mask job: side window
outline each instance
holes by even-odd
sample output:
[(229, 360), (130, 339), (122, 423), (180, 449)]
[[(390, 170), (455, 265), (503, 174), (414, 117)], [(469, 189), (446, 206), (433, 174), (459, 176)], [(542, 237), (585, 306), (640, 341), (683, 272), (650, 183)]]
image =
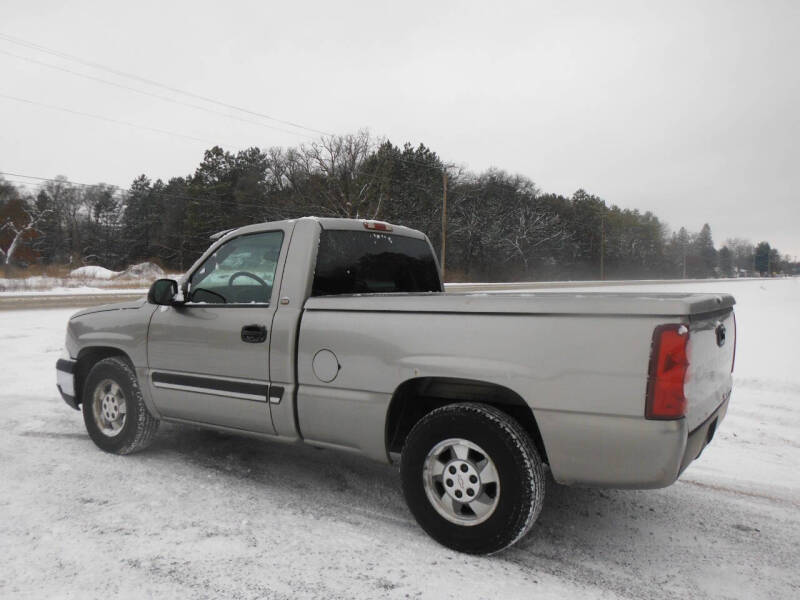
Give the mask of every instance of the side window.
[(190, 277), (188, 288), (188, 301), (194, 303), (236, 304), (247, 303), (270, 303), (275, 272), (283, 241), (283, 231), (272, 231), (239, 236), (220, 246)]

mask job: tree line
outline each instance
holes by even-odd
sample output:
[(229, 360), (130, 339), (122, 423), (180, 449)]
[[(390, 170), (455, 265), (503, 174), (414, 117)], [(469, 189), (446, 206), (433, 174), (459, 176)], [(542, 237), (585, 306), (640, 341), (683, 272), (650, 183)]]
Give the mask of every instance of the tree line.
[(651, 212), (623, 209), (581, 189), (570, 196), (542, 192), (529, 178), (493, 168), (478, 174), (447, 163), (423, 144), (398, 146), (362, 131), (357, 134), (325, 137), (296, 147), (250, 148), (233, 154), (217, 146), (206, 151), (194, 174), (163, 180), (140, 175), (127, 190), (104, 184), (78, 185), (62, 177), (44, 181), (35, 191), (0, 178), (0, 262), (21, 267), (35, 263), (72, 265), (97, 264), (114, 270), (136, 262), (155, 261), (169, 270), (184, 271), (207, 247), (212, 233), (252, 223), (311, 215), (374, 219), (402, 224), (426, 232), (437, 251), (441, 249), (443, 193), (447, 189), (447, 279), (468, 281), (726, 277), (737, 275), (796, 273), (799, 266), (765, 241), (755, 245), (744, 239), (729, 239), (717, 250), (707, 223), (694, 234), (683, 227), (673, 233)]

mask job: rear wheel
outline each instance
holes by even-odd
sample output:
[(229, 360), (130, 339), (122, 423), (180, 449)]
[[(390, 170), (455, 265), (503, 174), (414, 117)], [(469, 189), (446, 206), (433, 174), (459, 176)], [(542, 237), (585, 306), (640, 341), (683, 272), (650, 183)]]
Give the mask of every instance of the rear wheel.
[(99, 361), (92, 367), (83, 385), (82, 409), (85, 425), (90, 436), (96, 445), (105, 451), (118, 454), (128, 454), (142, 449), (150, 444), (158, 428), (159, 422), (148, 410), (144, 402), (135, 372), (125, 359), (118, 357), (110, 357)]
[(541, 511), (545, 486), (541, 460), (529, 436), (513, 418), (496, 408), (482, 404), (465, 403), (446, 406), (431, 412), (418, 422), (409, 435), (402, 453), (401, 473), (404, 494), (409, 507), (418, 522), (429, 535), (442, 544), (455, 550), (475, 554), (486, 554), (499, 551), (511, 545), (527, 533)]

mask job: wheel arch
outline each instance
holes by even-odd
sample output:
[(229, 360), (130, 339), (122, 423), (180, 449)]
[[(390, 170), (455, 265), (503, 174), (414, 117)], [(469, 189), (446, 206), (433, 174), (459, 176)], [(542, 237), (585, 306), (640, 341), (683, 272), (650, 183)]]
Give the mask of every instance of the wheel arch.
[(532, 409), (519, 394), (507, 387), (494, 383), (480, 380), (446, 377), (421, 377), (407, 380), (398, 386), (393, 394), (387, 411), (385, 435), (386, 450), (390, 458), (393, 453), (400, 453), (407, 437), (413, 427), (420, 419), (433, 410), (442, 406), (468, 401), (478, 402), (496, 407), (515, 419), (531, 437), (544, 463), (548, 462), (544, 442)]
[(105, 346), (90, 346), (81, 349), (78, 354), (76, 361), (75, 372), (75, 381), (74, 379), (76, 404), (82, 404), (83, 385), (90, 370), (97, 362), (106, 358), (115, 357), (123, 358), (133, 369), (133, 362), (126, 352), (117, 347)]

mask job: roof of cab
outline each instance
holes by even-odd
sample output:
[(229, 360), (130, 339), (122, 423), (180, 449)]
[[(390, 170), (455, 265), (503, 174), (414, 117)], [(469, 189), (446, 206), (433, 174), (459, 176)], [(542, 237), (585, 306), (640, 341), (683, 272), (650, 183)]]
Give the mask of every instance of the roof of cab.
[(372, 231), (365, 228), (365, 223), (372, 222), (384, 223), (392, 228), (388, 231), (375, 231), (379, 233), (399, 234), (410, 237), (424, 239), (425, 235), (420, 231), (403, 226), (369, 219), (360, 219), (306, 216), (301, 218), (259, 223), (222, 231), (214, 234), (211, 239), (215, 241), (244, 234), (254, 233), (278, 226), (291, 225), (303, 221), (313, 221), (318, 223), (322, 229), (335, 230)]

